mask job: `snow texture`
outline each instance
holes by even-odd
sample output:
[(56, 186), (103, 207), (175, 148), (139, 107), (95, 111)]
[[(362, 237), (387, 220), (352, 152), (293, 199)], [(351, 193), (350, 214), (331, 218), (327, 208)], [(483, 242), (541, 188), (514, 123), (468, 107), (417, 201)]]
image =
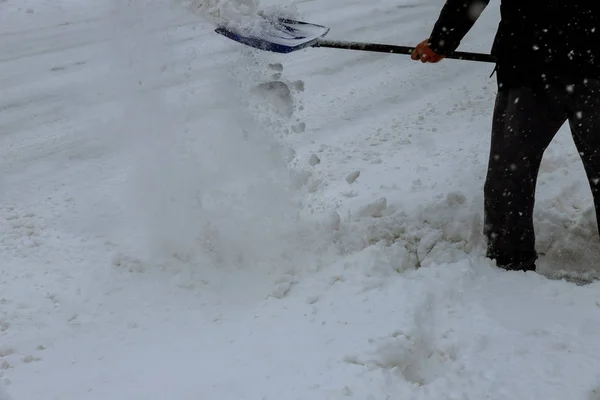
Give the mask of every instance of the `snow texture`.
[(11, 400), (11, 399), (4, 388), (4, 385), (2, 384), (0, 384), (0, 400)]
[[(219, 23), (251, 24), (259, 14), (287, 15), (331, 27), (330, 38), (414, 45), (429, 34), (443, 0), (293, 1), (102, 0), (0, 0), (0, 340), (0, 399), (164, 399), (600, 399), (600, 300), (599, 283), (600, 246), (589, 187), (566, 125), (546, 152), (540, 173), (535, 216), (540, 273), (505, 272), (484, 257), (482, 198), (495, 87), (490, 65), (452, 60), (425, 66), (405, 56), (326, 49), (308, 49), (283, 56), (252, 49), (213, 33)], [(467, 51), (488, 51), (497, 25), (500, 11), (493, 1), (460, 47)]]

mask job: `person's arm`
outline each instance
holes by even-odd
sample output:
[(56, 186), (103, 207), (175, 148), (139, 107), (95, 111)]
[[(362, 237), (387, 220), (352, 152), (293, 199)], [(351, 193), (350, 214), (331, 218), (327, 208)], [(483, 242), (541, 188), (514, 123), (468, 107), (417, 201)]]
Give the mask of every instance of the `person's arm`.
[(436, 63), (443, 59), (445, 55), (454, 52), (458, 47), (462, 39), (472, 27), (482, 12), (488, 4), (490, 0), (447, 0), (444, 6), (429, 38), (418, 44), (410, 56), (414, 60), (419, 60), (424, 63)]
[(442, 55), (451, 53), (457, 49), (461, 41), (471, 28), (482, 12), (489, 3), (490, 0), (447, 0), (434, 27), (429, 39), (429, 47), (437, 54)]

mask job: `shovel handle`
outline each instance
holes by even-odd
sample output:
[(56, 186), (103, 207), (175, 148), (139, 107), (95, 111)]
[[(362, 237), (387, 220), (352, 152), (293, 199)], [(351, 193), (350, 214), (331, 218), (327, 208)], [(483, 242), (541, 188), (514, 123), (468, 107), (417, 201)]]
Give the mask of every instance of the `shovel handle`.
[[(311, 47), (321, 47), (363, 51), (387, 53), (392, 54), (404, 54), (409, 55), (414, 51), (414, 47), (390, 45), (373, 43), (339, 41), (319, 40)], [(469, 61), (475, 61), (492, 63), (496, 63), (496, 58), (490, 54), (463, 52), (454, 52), (444, 56), (445, 58)]]

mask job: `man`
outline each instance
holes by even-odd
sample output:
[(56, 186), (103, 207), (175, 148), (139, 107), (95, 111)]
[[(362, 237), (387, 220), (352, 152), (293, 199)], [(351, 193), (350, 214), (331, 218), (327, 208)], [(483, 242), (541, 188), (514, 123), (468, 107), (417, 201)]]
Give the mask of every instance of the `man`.
[[(484, 189), (484, 232), (487, 238), (487, 256), (495, 261), (498, 266), (508, 270), (535, 271), (536, 258), (533, 213), (537, 176), (544, 151), (562, 125), (568, 120), (575, 144), (581, 156), (593, 196), (597, 221), (600, 210), (600, 0), (501, 0), (501, 19), (491, 52), (496, 58), (498, 89), (492, 124), (491, 144), (488, 168)], [(429, 38), (418, 45), (412, 55), (412, 59), (435, 63), (454, 51), (487, 5), (490, 0), (447, 0)]]

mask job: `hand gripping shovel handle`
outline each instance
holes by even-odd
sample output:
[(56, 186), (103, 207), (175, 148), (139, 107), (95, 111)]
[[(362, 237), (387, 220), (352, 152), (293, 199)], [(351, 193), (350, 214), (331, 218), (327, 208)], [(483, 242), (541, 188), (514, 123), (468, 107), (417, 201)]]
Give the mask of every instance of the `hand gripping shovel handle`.
[[(364, 51), (385, 53), (394, 54), (403, 54), (410, 55), (414, 51), (414, 47), (392, 45), (371, 43), (339, 41), (319, 40), (312, 45), (312, 47), (320, 47), (340, 49)], [(489, 54), (462, 52), (454, 52), (445, 56), (445, 58), (472, 61), (476, 61), (493, 63), (496, 62), (495, 57)]]

